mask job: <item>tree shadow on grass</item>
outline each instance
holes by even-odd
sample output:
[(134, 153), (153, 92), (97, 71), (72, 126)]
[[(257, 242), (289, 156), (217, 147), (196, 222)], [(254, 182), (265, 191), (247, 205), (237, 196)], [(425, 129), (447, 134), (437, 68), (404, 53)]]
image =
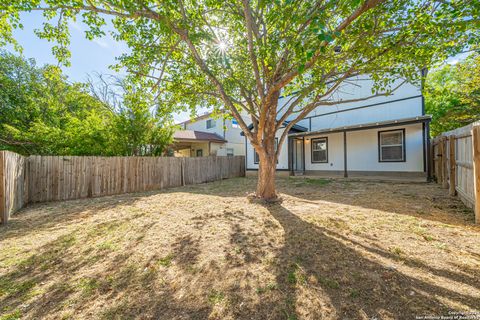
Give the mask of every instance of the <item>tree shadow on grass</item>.
[(447, 191), (438, 185), (430, 183), (419, 183), (345, 180), (302, 178), (287, 178), (278, 180), (278, 187), (279, 191), (308, 203), (322, 201), (377, 210), (415, 217), (427, 221), (431, 221), (460, 226), (468, 226), (475, 227), (473, 211), (469, 209), (456, 197), (449, 197)]
[[(62, 235), (34, 250), (35, 254), (20, 262), (14, 269), (0, 276), (0, 314), (18, 310), (34, 319), (42, 319), (52, 315), (61, 316), (66, 309), (70, 314), (64, 314), (75, 318), (75, 313), (91, 306), (100, 295), (112, 304), (108, 306), (102, 306), (96, 310), (100, 314), (92, 314), (95, 318), (116, 319), (134, 318), (143, 315), (153, 318), (163, 317), (170, 318), (177, 313), (185, 315), (184, 319), (197, 314), (208, 315), (209, 311), (205, 306), (198, 308), (183, 301), (179, 302), (173, 296), (173, 289), (163, 285), (158, 265), (136, 264), (128, 260), (141, 245), (142, 237), (129, 240), (128, 245), (121, 247), (119, 251), (106, 247), (98, 246), (93, 248), (84, 244), (94, 238), (97, 242), (110, 233), (116, 233), (132, 220), (138, 219), (142, 214), (136, 214), (120, 221), (113, 220), (92, 225), (92, 232), (86, 232), (80, 227), (67, 234)], [(139, 235), (147, 233), (156, 223), (147, 223), (140, 226), (137, 225), (135, 230)]]
[[(355, 319), (369, 319), (373, 317), (411, 319), (426, 314), (441, 315), (448, 313), (448, 306), (441, 301), (448, 300), (460, 306), (465, 306), (474, 310), (478, 307), (478, 298), (452, 291), (442, 287), (402, 273), (381, 264), (355, 250), (353, 245), (343, 242), (350, 240), (323, 228), (315, 226), (303, 220), (280, 204), (266, 206), (271, 215), (280, 223), (284, 230), (285, 243), (278, 256), (275, 265), (275, 271), (279, 288), (284, 294), (283, 308), (287, 316), (314, 319), (346, 318)], [(377, 249), (376, 254), (389, 255)]]
[(131, 205), (144, 198), (147, 194), (123, 194), (125, 195), (105, 196), (107, 197), (71, 200), (59, 202), (52, 202), (31, 204), (14, 214), (6, 225), (0, 225), (0, 241), (23, 236), (32, 232), (37, 232), (53, 230), (64, 227), (69, 224), (74, 224), (99, 211), (109, 210)]

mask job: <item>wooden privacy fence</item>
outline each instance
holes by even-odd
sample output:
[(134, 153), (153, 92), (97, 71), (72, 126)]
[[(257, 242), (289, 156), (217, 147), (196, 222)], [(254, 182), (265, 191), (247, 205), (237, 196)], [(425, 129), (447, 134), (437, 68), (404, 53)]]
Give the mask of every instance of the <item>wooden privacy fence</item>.
[(475, 219), (476, 223), (480, 223), (480, 122), (476, 122), (467, 126), (443, 133), (433, 139), (431, 146), (433, 165), (432, 163), (433, 175), (438, 183), (441, 183), (444, 188), (448, 188), (451, 196), (458, 195), (461, 200), (469, 207), (474, 208), (475, 212)]
[(24, 157), (9, 151), (0, 151), (0, 216), (3, 223), (7, 222), (10, 215), (28, 203), (67, 200), (153, 190), (207, 182), (245, 175), (245, 161), (244, 156), (183, 158), (163, 157), (91, 157), (69, 156), (34, 156)]

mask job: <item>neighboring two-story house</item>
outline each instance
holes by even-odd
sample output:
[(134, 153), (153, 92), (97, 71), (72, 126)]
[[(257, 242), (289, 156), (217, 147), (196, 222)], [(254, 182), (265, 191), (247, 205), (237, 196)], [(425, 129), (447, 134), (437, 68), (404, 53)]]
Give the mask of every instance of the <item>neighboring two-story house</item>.
[(245, 155), (245, 144), (244, 139), (241, 135), (241, 129), (236, 120), (225, 119), (222, 117), (213, 117), (212, 113), (207, 113), (194, 119), (180, 123), (181, 130), (174, 132), (174, 143), (173, 147), (176, 156), (196, 157), (213, 155), (222, 156)]
[[(428, 167), (428, 141), (430, 116), (425, 115), (423, 96), (419, 87), (406, 83), (389, 96), (383, 96), (353, 103), (318, 107), (291, 130), (281, 149), (277, 165), (277, 170), (289, 171), (293, 174), (341, 175), (346, 176), (355, 174), (417, 176), (427, 176)], [(359, 77), (354, 79), (332, 98), (338, 101), (371, 96), (372, 81), (365, 77)], [(246, 170), (258, 170), (258, 156), (249, 141), (244, 138), (246, 146)], [(279, 108), (290, 100), (289, 97), (280, 97)], [(277, 140), (281, 136), (283, 129), (277, 131)]]

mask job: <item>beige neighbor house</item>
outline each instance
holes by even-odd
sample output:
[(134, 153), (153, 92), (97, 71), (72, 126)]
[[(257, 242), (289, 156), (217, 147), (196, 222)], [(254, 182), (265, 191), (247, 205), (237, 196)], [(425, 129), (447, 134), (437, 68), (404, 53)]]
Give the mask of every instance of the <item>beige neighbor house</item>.
[(215, 133), (190, 130), (179, 130), (174, 133), (174, 143), (172, 147), (175, 157), (199, 157), (212, 155), (216, 155), (220, 149), (224, 146), (227, 141)]
[(212, 113), (207, 113), (194, 119), (179, 123), (180, 129), (174, 133), (174, 143), (172, 147), (175, 156), (182, 157), (198, 157), (214, 155), (215, 156), (228, 156), (245, 155), (245, 143), (244, 138), (241, 134), (241, 129), (235, 119), (214, 118)]

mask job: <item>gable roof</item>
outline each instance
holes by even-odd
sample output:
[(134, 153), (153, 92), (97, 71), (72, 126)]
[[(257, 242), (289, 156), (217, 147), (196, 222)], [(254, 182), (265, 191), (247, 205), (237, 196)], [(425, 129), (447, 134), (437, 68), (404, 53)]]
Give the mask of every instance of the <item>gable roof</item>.
[(187, 141), (185, 140), (194, 141), (203, 141), (222, 142), (227, 142), (224, 138), (219, 135), (215, 133), (211, 133), (207, 132), (190, 130), (178, 130), (173, 134), (173, 139), (176, 141)]

